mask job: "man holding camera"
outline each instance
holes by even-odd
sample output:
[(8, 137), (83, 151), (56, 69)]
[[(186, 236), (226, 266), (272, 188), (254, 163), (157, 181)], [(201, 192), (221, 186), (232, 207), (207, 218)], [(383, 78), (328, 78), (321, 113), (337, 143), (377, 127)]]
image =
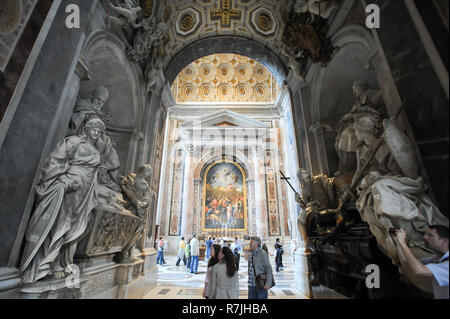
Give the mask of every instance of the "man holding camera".
[(398, 255), (404, 275), (413, 285), (426, 292), (433, 293), (435, 299), (449, 299), (449, 228), (441, 225), (430, 226), (424, 236), (424, 240), (427, 246), (436, 253), (428, 259), (417, 260), (409, 248), (406, 242), (406, 233), (401, 229), (395, 229), (392, 235), (397, 248)]
[(273, 276), (272, 269), (267, 253), (261, 248), (261, 238), (254, 236), (256, 237), (251, 237), (250, 246), (251, 254), (248, 259), (248, 272), (249, 276), (248, 287), (248, 299), (268, 299), (268, 290), (274, 286), (275, 284)]

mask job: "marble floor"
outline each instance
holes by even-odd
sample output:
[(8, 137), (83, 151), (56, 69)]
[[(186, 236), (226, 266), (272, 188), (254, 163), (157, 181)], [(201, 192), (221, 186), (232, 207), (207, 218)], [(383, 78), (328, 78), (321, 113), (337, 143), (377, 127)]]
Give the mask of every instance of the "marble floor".
[[(199, 261), (198, 274), (191, 274), (182, 262), (177, 268), (176, 263), (176, 256), (165, 256), (166, 265), (158, 265), (158, 279), (157, 286), (146, 295), (143, 299), (203, 299), (202, 294), (207, 266), (207, 261)], [(291, 256), (287, 256), (283, 258), (284, 270), (277, 273), (274, 270), (276, 286), (269, 291), (269, 299), (309, 299), (296, 289), (294, 284), (293, 263)], [(240, 299), (247, 299), (248, 265), (245, 259), (241, 257), (239, 270), (240, 292)], [(272, 268), (275, 269), (274, 264), (274, 257), (271, 257)]]

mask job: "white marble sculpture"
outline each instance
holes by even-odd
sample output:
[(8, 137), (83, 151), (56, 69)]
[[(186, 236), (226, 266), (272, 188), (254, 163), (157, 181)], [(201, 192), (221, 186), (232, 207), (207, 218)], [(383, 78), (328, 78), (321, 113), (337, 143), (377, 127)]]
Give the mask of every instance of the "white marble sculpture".
[(26, 242), (20, 267), (20, 273), (25, 283), (33, 283), (51, 274), (56, 278), (61, 278), (71, 273), (71, 268), (78, 241), (86, 230), (91, 211), (98, 206), (97, 190), (98, 182), (98, 169), (102, 162), (101, 152), (97, 145), (97, 141), (105, 130), (105, 125), (99, 118), (93, 118), (84, 124), (83, 134), (70, 136), (59, 143), (56, 149), (51, 155), (42, 169), (39, 183), (36, 188), (37, 202), (26, 232)]
[(138, 4), (131, 0), (125, 0), (124, 7), (119, 6), (115, 6), (110, 3), (110, 7), (120, 16), (118, 17), (110, 16), (106, 16), (106, 23), (112, 23), (121, 27), (125, 27), (129, 25), (136, 29), (141, 28), (142, 13), (142, 9)]
[[(397, 128), (393, 120), (382, 120), (382, 116), (362, 110), (353, 115), (355, 119), (354, 128), (358, 142), (357, 151), (357, 171), (354, 178), (353, 184), (357, 184), (357, 197), (356, 206), (363, 220), (367, 222), (381, 249), (394, 263), (398, 265), (396, 249), (388, 230), (395, 227), (404, 229), (407, 235), (407, 240), (413, 252), (418, 259), (430, 255), (423, 242), (423, 234), (430, 225), (444, 225), (448, 227), (448, 220), (433, 203), (430, 197), (426, 194), (427, 188), (422, 177), (419, 177), (417, 161), (411, 143), (405, 134)], [(375, 156), (366, 170), (362, 172), (364, 177), (357, 183), (357, 177), (370, 157), (380, 139), (382, 143)], [(409, 158), (409, 162), (415, 163), (407, 163), (404, 158)]]
[[(71, 134), (83, 135), (84, 124), (89, 120), (93, 118), (98, 118), (105, 122), (109, 121), (109, 115), (103, 112), (103, 108), (109, 97), (109, 90), (103, 87), (98, 87), (91, 98), (85, 99), (78, 99), (75, 105), (73, 114), (70, 122)], [(106, 185), (113, 190), (120, 193), (120, 188), (118, 185), (118, 170), (120, 167), (119, 157), (109, 136), (104, 131), (96, 142), (96, 143), (102, 155), (102, 166), (100, 171), (99, 178), (102, 184)]]
[(325, 19), (328, 19), (336, 8), (338, 8), (339, 4), (338, 0), (296, 0), (294, 4), (294, 12), (301, 14), (309, 12), (314, 19), (314, 16), (319, 16)]
[(384, 101), (380, 90), (370, 89), (367, 81), (355, 81), (353, 84), (353, 91), (354, 103), (350, 112), (341, 118), (336, 139), (335, 148), (340, 159), (339, 170), (334, 174), (337, 176), (344, 173), (355, 171), (356, 168), (355, 155), (358, 143), (354, 130), (354, 115), (357, 113), (362, 111), (372, 113), (375, 115), (381, 116), (384, 111)]
[(128, 262), (133, 260), (132, 252), (136, 242), (142, 234), (142, 232), (145, 226), (146, 213), (151, 201), (150, 188), (148, 181), (152, 174), (152, 167), (149, 165), (145, 165), (139, 168), (138, 174), (131, 174), (122, 178), (121, 187), (127, 201), (128, 202), (126, 208), (133, 212), (139, 219), (139, 224), (135, 231), (124, 248), (120, 260)]
[(138, 31), (134, 39), (133, 46), (128, 50), (128, 54), (131, 59), (136, 62), (140, 62), (150, 58), (151, 62), (154, 51), (164, 45), (163, 40), (164, 36), (168, 29), (167, 25), (163, 23), (157, 23), (157, 17), (149, 17), (141, 21), (141, 26)]
[(281, 53), (287, 57), (288, 57), (288, 64), (287, 62), (288, 67), (292, 70), (295, 77), (303, 81), (305, 80), (304, 71), (304, 64), (302, 60), (300, 59), (304, 58), (304, 51), (302, 50), (298, 51), (300, 52), (295, 52), (295, 50), (289, 49), (285, 47), (283, 47)]

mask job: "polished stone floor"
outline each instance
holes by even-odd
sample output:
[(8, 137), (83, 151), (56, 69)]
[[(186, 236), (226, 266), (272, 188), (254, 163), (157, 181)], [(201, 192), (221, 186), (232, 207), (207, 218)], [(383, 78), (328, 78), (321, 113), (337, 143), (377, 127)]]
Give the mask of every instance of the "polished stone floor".
[[(199, 262), (198, 274), (191, 274), (182, 262), (177, 268), (175, 256), (165, 256), (166, 265), (158, 265), (158, 279), (157, 286), (144, 297), (146, 299), (202, 299), (202, 294), (206, 272), (207, 262), (203, 260)], [(269, 299), (308, 299), (296, 289), (294, 284), (293, 263), (291, 256), (287, 256), (282, 260), (286, 269), (275, 274), (275, 278), (276, 286), (269, 291)], [(247, 299), (248, 265), (245, 259), (241, 256), (239, 273), (240, 285), (240, 298)], [(274, 257), (270, 257), (273, 269), (275, 269), (274, 264)]]

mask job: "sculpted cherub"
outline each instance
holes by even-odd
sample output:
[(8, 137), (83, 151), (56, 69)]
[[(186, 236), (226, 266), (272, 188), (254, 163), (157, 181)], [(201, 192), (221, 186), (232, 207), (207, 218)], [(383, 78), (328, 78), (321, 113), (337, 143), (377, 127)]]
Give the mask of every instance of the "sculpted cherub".
[(129, 25), (136, 29), (140, 28), (142, 24), (141, 25), (142, 13), (142, 9), (135, 1), (129, 0), (125, 0), (124, 6), (115, 6), (110, 3), (110, 6), (115, 12), (119, 14), (119, 17), (106, 16), (106, 24), (112, 23), (121, 27), (125, 27)]

